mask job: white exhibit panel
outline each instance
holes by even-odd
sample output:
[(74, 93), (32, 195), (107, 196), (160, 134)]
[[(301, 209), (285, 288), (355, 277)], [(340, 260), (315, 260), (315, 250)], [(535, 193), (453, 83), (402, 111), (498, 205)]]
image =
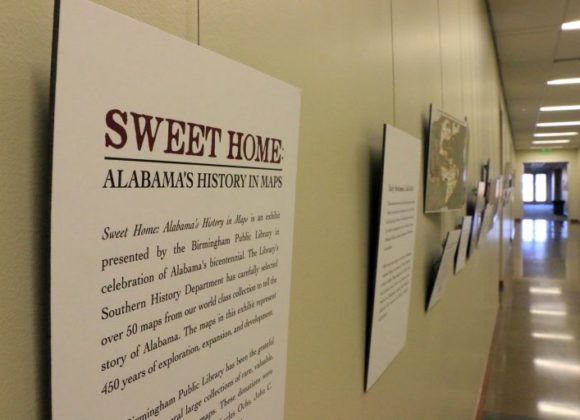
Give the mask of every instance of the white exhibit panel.
[(295, 186), (301, 93), (296, 88), (217, 54), (85, 0), (62, 0), (55, 24), (59, 37), (54, 52), (54, 129), (51, 244), (51, 307), (52, 417), (56, 419), (283, 419), (284, 405)]
[(463, 219), (459, 244), (455, 265), (455, 273), (460, 272), (464, 268), (466, 260), (469, 241), (472, 224), (472, 216), (464, 216)]
[(366, 391), (372, 386), (404, 346), (406, 341), (414, 255), (414, 250), (418, 204), (418, 197), (421, 160), (421, 141), (390, 125), (386, 125), (384, 131), (383, 163), (380, 220), (377, 250), (369, 350), (366, 383)]
[(473, 215), (472, 225), (469, 248), (468, 251), (468, 256), (471, 256), (479, 244), (479, 238), (481, 230), (481, 226), (486, 199), (485, 198), (486, 183), (482, 181), (478, 183), (476, 202)]
[(484, 212), (479, 239), (479, 243), (485, 237), (492, 227), (495, 209), (495, 204), (487, 204)]
[(441, 259), (437, 268), (436, 274), (432, 289), (431, 291), (427, 310), (431, 310), (441, 299), (444, 295), (446, 284), (453, 275), (454, 273), (454, 263), (460, 237), (462, 230), (459, 229), (448, 232), (445, 243)]

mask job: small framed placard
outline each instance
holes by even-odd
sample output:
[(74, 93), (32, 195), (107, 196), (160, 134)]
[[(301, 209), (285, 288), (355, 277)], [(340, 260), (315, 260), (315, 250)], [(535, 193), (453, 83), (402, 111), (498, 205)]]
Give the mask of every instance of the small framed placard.
[(427, 310), (431, 310), (435, 304), (439, 302), (443, 296), (446, 284), (448, 281), (454, 274), (454, 262), (460, 236), (462, 231), (458, 229), (448, 232), (445, 242), (442, 255), (435, 271), (435, 278), (430, 293)]
[(457, 253), (455, 265), (455, 274), (461, 271), (465, 265), (470, 236), (471, 229), (472, 223), (472, 216), (464, 216), (461, 228), (461, 234), (458, 248)]

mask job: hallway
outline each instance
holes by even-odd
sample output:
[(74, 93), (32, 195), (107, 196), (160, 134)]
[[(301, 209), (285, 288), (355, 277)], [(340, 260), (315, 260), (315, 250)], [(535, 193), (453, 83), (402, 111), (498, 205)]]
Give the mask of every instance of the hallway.
[(567, 220), (567, 216), (555, 215), (553, 211), (553, 204), (532, 204), (524, 203), (523, 208), (523, 219), (539, 219), (559, 221), (563, 221)]
[(513, 274), (514, 280), (506, 283), (498, 316), (493, 352), (490, 359), (489, 376), (483, 416), (483, 420), (566, 419), (580, 419), (580, 226), (560, 221), (536, 219), (525, 219), (517, 225), (514, 243)]

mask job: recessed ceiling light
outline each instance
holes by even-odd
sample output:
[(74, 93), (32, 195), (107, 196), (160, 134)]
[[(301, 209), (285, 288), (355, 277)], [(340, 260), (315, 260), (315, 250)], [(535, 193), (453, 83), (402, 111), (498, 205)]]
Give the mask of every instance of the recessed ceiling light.
[(539, 127), (550, 127), (571, 126), (580, 126), (580, 121), (565, 121), (563, 122), (551, 122), (537, 123), (536, 126)]
[(545, 112), (563, 111), (567, 111), (580, 110), (580, 105), (565, 105), (563, 106), (546, 106), (540, 107), (540, 111)]
[(570, 143), (570, 140), (568, 139), (562, 139), (558, 140), (535, 140), (531, 142), (534, 144), (565, 144)]
[(564, 30), (576, 30), (580, 29), (580, 21), (578, 20), (576, 21), (572, 21), (564, 23), (561, 25), (561, 29)]
[(535, 294), (559, 295), (561, 295), (561, 289), (559, 288), (550, 288), (534, 287), (530, 287), (530, 293)]
[(547, 310), (533, 309), (529, 311), (531, 312), (530, 313), (538, 315), (558, 316), (566, 316), (566, 311), (558, 310)]
[(564, 78), (562, 79), (556, 79), (550, 80), (546, 83), (549, 85), (561, 85), (576, 84), (580, 84), (580, 78)]
[(573, 336), (569, 334), (544, 333), (534, 332), (533, 334), (532, 332), (532, 337), (541, 339), (556, 340), (569, 341), (573, 340)]
[(550, 137), (569, 136), (573, 136), (578, 134), (578, 132), (561, 132), (559, 133), (536, 133), (535, 132), (534, 137)]
[(558, 416), (570, 418), (580, 418), (580, 407), (576, 406), (572, 406), (563, 404), (544, 401), (540, 401), (537, 405), (539, 411), (543, 414), (547, 414), (553, 416), (555, 415)]
[(555, 360), (535, 358), (534, 361), (534, 365), (537, 367), (545, 368), (569, 373), (573, 373), (580, 374), (580, 365), (571, 363), (563, 362)]

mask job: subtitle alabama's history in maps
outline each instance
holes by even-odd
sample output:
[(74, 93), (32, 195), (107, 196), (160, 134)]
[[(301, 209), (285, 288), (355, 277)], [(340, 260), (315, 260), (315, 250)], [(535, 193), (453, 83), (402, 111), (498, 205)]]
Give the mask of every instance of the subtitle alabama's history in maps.
[(53, 68), (54, 125), (51, 244), (51, 307), (52, 417), (59, 420), (98, 419), (283, 419), (295, 186), (301, 93), (295, 88), (231, 60), (85, 0), (61, 0), (57, 10)]

